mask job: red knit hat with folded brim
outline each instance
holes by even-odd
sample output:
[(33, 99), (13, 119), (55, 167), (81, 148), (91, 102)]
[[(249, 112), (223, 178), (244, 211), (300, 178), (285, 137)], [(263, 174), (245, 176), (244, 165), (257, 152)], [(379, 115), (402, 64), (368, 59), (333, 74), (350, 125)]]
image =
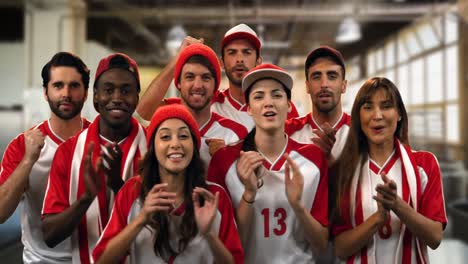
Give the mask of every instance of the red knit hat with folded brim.
[(215, 79), (215, 90), (219, 89), (221, 78), (221, 71), (219, 62), (215, 52), (209, 47), (203, 44), (197, 43), (188, 46), (182, 50), (176, 62), (174, 73), (174, 83), (177, 88), (180, 80), (180, 76), (182, 71), (182, 69), (188, 59), (195, 55), (199, 55), (205, 57), (210, 63), (214, 69), (216, 74)]
[(140, 92), (140, 78), (138, 68), (136, 61), (131, 58), (127, 55), (123, 53), (114, 53), (100, 60), (96, 71), (95, 78), (95, 84), (101, 75), (108, 70), (114, 68), (119, 68), (127, 70), (133, 74), (137, 81), (137, 88)]
[(191, 113), (182, 105), (176, 104), (170, 104), (172, 105), (167, 105), (159, 107), (153, 115), (150, 122), (149, 126), (147, 128), (147, 145), (149, 149), (151, 140), (159, 126), (166, 120), (175, 118), (184, 121), (189, 127), (191, 131), (196, 138), (197, 146), (199, 149), (201, 145), (201, 138), (198, 125), (196, 121), (193, 117)]
[(247, 98), (246, 90), (250, 87), (257, 81), (263, 79), (272, 79), (276, 80), (285, 86), (286, 89), (292, 90), (293, 84), (293, 79), (291, 75), (287, 71), (280, 67), (272, 64), (262, 64), (257, 66), (249, 71), (244, 77), (242, 81), (242, 91)]

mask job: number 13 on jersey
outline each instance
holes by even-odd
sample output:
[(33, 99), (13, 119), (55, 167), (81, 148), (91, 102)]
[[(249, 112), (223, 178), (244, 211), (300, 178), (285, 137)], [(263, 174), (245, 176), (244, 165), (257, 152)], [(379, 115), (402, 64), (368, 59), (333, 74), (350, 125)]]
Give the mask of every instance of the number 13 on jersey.
[(287, 215), (287, 211), (283, 208), (278, 208), (274, 210), (274, 211), (269, 208), (265, 208), (261, 210), (261, 214), (263, 215), (264, 225), (264, 237), (270, 237), (270, 230), (272, 229), (274, 235), (279, 236), (285, 234), (287, 227), (286, 221)]

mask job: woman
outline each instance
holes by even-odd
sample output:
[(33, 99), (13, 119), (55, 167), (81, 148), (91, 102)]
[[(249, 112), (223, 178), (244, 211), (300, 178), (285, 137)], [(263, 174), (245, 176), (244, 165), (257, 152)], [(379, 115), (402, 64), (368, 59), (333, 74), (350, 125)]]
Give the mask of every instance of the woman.
[(285, 121), (288, 113), (291, 109), (291, 90), (293, 83), (292, 77), (281, 68), (270, 64), (263, 64), (252, 69), (243, 79), (242, 88), (248, 106), (247, 111), (254, 119), (255, 127), (248, 135), (244, 141), (220, 150), (214, 155), (209, 167), (208, 178), (223, 185), (229, 193), (236, 211), (236, 218), (246, 254), (246, 263), (307, 263), (315, 261), (312, 250), (319, 251), (325, 249), (327, 242), (327, 201), (328, 197), (327, 180), (327, 159), (317, 146), (300, 144), (288, 138), (285, 132)]
[(219, 186), (204, 181), (204, 172), (199, 153), (200, 139), (199, 130), (196, 122), (188, 111), (181, 105), (162, 106), (154, 113), (147, 132), (148, 152), (141, 163), (140, 175), (128, 180), (117, 195), (111, 217), (93, 253), (94, 259), (101, 263), (116, 263), (126, 258), (128, 263), (238, 263), (243, 263), (243, 253), (233, 216), (232, 207), (225, 191)]
[(446, 218), (441, 185), (441, 176), (436, 158), (431, 153), (411, 151), (408, 140), (408, 118), (404, 104), (396, 86), (389, 79), (376, 77), (369, 80), (362, 86), (357, 95), (352, 109), (350, 133), (341, 158), (338, 164), (338, 189), (337, 204), (341, 217), (333, 228), (335, 239), (335, 251), (338, 256), (349, 263), (427, 263), (427, 245), (434, 249), (440, 244), (443, 229), (446, 223)]

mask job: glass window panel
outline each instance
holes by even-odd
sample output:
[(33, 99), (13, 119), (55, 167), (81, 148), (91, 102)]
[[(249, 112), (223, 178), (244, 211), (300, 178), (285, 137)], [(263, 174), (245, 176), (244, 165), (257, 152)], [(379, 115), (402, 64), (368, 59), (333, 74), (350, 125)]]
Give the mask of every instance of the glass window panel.
[(434, 18), (433, 17), (432, 24), (434, 31), (435, 29), (436, 36), (441, 37), (442, 37), (442, 27), (444, 24), (444, 18), (443, 16), (439, 16)]
[(447, 140), (450, 142), (454, 143), (458, 143), (460, 142), (460, 138), (459, 113), (459, 105), (457, 104), (448, 104), (447, 107), (446, 118), (447, 122), (445, 127), (447, 135)]
[(393, 41), (391, 41), (387, 43), (385, 47), (385, 63), (387, 68), (390, 67), (394, 66), (395, 62), (395, 42)]
[(417, 31), (416, 31), (424, 47), (424, 49), (430, 49), (435, 47), (440, 44), (438, 38), (429, 22), (427, 22), (418, 27)]
[(373, 52), (369, 52), (367, 58), (367, 75), (372, 75), (375, 71), (375, 53)]
[(443, 133), (442, 129), (444, 128), (442, 122), (442, 109), (440, 108), (434, 108), (436, 109), (431, 109), (426, 112), (426, 121), (427, 121), (425, 125), (427, 129), (427, 136), (428, 138), (441, 140), (443, 139)]
[(363, 83), (363, 81), (359, 81), (347, 86), (347, 89), (345, 93), (343, 94), (342, 99), (342, 103), (343, 111), (349, 113), (351, 113), (352, 106), (354, 102), (355, 97)]
[(409, 32), (406, 36), (406, 41), (405, 39), (410, 55), (413, 56), (414, 56), (418, 54), (422, 51), (422, 48), (419, 43), (417, 39), (415, 34), (413, 32)]
[(408, 90), (410, 95), (410, 104), (420, 104), (424, 103), (424, 91), (423, 89), (424, 85), (423, 64), (423, 60), (421, 59), (417, 59), (411, 63), (411, 67), (410, 86)]
[(445, 40), (447, 44), (458, 40), (458, 18), (455, 14), (449, 13), (448, 12), (445, 16), (445, 30), (446, 36)]
[(391, 81), (391, 82), (395, 83), (395, 70), (391, 69), (392, 70), (389, 70), (384, 73), (384, 77), (385, 77)]
[(405, 45), (405, 40), (403, 36), (405, 36), (402, 34), (400, 35), (399, 35), (397, 44), (398, 46), (398, 62), (405, 62), (408, 58), (408, 54)]
[(384, 59), (383, 56), (384, 55), (383, 48), (381, 48), (377, 50), (376, 55), (376, 70), (378, 71), (382, 69), (383, 69), (384, 64), (383, 59)]
[(455, 46), (449, 47), (446, 51), (446, 69), (447, 83), (446, 87), (447, 91), (447, 100), (457, 100), (459, 97), (459, 84), (458, 80), (459, 76), (459, 68), (458, 61), (459, 63), (458, 52), (458, 46), (454, 45)]
[(408, 75), (409, 75), (408, 71), (409, 69), (408, 64), (402, 64), (398, 69), (398, 80), (396, 84), (399, 90), (402, 97), (404, 103), (407, 104), (409, 103), (408, 98), (408, 86), (409, 80)]
[(428, 79), (427, 86), (427, 92), (426, 90), (427, 98), (429, 103), (442, 102), (444, 98), (443, 91), (443, 84), (442, 79), (443, 77), (442, 72), (443, 68), (442, 57), (442, 51), (438, 51), (431, 54), (427, 57), (427, 67), (428, 71), (427, 73)]
[(424, 115), (420, 112), (411, 112), (413, 113), (409, 113), (409, 123), (410, 131), (409, 133), (411, 137), (417, 137), (422, 138), (420, 137), (425, 137), (425, 122)]

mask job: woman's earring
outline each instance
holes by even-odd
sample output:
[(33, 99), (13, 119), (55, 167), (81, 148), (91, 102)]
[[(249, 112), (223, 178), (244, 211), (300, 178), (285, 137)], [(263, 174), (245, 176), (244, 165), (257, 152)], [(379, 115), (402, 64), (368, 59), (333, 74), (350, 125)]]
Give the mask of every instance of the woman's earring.
[(401, 115), (398, 119), (398, 121), (401, 121)]

